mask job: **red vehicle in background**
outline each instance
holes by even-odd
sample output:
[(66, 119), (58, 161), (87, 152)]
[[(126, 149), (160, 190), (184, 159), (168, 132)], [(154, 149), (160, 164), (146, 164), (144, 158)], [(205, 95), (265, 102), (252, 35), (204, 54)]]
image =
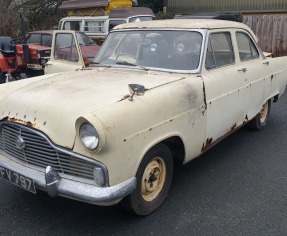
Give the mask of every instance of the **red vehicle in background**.
[(29, 32), (24, 39), (20, 40), (16, 45), (16, 50), (15, 50), (17, 61), (18, 66), (27, 66), (27, 73), (31, 76), (39, 75), (43, 74), (44, 65), (49, 59), (51, 50), (52, 30), (48, 30), (46, 31), (39, 31)]
[[(16, 46), (16, 54), (17, 62), (18, 66), (26, 66), (28, 75), (30, 77), (38, 75), (44, 75), (44, 67), (47, 61), (49, 60), (51, 51), (51, 46), (53, 34), (53, 30), (44, 30), (42, 31), (35, 31), (27, 33), (25, 38), (19, 42)], [(100, 47), (99, 45), (98, 45), (83, 32), (76, 32), (77, 39), (80, 46), (83, 58), (87, 61), (91, 60), (96, 54)], [(60, 43), (64, 45), (69, 42), (64, 41)]]
[[(16, 80), (45, 74), (44, 73), (44, 68), (47, 61), (49, 60), (51, 51), (51, 45), (53, 34), (53, 30), (44, 30), (42, 31), (35, 31), (27, 33), (25, 38), (21, 39), (15, 39), (13, 40), (9, 37), (4, 36), (0, 38), (0, 83), (6, 82), (6, 75), (10, 73), (8, 81)], [(95, 56), (100, 47), (83, 32), (76, 32), (77, 39), (80, 46), (83, 57), (87, 63)], [(64, 45), (69, 42), (64, 41), (60, 42), (63, 46)]]

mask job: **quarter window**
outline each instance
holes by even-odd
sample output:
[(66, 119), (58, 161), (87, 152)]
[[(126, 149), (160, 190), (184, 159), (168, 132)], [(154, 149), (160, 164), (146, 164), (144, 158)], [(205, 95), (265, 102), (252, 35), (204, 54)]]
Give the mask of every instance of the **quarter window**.
[(214, 33), (210, 34), (207, 48), (205, 65), (207, 69), (211, 69), (228, 65), (233, 64), (235, 60), (234, 59), (234, 54), (231, 39), (230, 33), (226, 32), (221, 32), (219, 33)]
[(240, 59), (242, 61), (244, 61), (256, 59), (259, 57), (259, 53), (255, 45), (251, 39), (247, 34), (239, 32), (237, 32), (236, 35)]

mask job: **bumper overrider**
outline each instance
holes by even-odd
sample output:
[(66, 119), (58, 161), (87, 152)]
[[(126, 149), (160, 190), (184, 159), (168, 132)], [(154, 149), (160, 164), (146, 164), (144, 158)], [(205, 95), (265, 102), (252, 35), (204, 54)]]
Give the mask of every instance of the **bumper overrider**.
[[(31, 128), (21, 125), (9, 122), (0, 122), (0, 174), (2, 178), (5, 173), (10, 171), (33, 181), (36, 189), (44, 190), (52, 197), (61, 196), (97, 205), (112, 205), (117, 203), (124, 197), (131, 193), (136, 187), (136, 178), (133, 177), (125, 181), (113, 186), (109, 186), (107, 167), (101, 163), (55, 145), (42, 133)], [(56, 158), (51, 163), (58, 162), (56, 166), (49, 165), (49, 162), (43, 164), (45, 161), (43, 153), (43, 146), (44, 144), (56, 153)], [(90, 163), (94, 165), (88, 170), (93, 173), (95, 177), (85, 178), (85, 170)], [(101, 186), (97, 183), (95, 172), (102, 172), (102, 177)], [(79, 169), (74, 169), (72, 174), (67, 173), (71, 168), (76, 166), (75, 163), (79, 166), (84, 166), (83, 170)], [(39, 147), (35, 147), (35, 142), (36, 138), (41, 139), (41, 152)], [(36, 158), (31, 160), (30, 156), (40, 158), (40, 162)], [(21, 143), (26, 141), (21, 151)], [(37, 161), (42, 165), (38, 166)], [(30, 151), (34, 149), (34, 154)], [(70, 159), (62, 159), (64, 158), (72, 158)]]

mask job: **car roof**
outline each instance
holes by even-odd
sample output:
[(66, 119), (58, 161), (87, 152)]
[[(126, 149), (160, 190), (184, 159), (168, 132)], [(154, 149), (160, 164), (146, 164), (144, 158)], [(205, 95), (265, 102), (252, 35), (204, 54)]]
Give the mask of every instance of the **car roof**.
[(243, 28), (249, 30), (251, 29), (246, 25), (238, 22), (222, 20), (214, 19), (171, 19), (169, 20), (144, 21), (138, 22), (119, 25), (114, 27), (115, 30), (124, 29), (209, 29), (230, 28)]

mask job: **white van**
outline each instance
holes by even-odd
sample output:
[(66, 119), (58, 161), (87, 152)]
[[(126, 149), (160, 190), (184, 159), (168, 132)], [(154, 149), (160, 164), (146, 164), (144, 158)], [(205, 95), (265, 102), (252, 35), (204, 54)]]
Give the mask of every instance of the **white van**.
[(58, 28), (60, 30), (70, 30), (81, 31), (85, 33), (89, 36), (96, 41), (103, 41), (106, 37), (108, 33), (114, 26), (125, 23), (142, 21), (146, 21), (155, 19), (155, 15), (153, 13), (151, 9), (143, 7), (133, 7), (131, 8), (123, 8), (111, 9), (110, 15), (98, 16), (71, 16), (63, 18), (60, 20)]

